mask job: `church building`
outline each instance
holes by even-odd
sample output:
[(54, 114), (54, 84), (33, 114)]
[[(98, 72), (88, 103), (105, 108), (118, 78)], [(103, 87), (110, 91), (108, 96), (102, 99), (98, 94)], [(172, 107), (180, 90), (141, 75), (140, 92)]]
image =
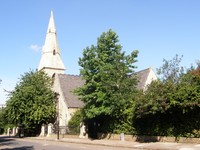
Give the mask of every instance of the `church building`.
[[(57, 39), (56, 29), (54, 19), (53, 12), (51, 12), (49, 23), (47, 31), (44, 45), (42, 49), (42, 54), (38, 70), (44, 70), (50, 77), (54, 78), (54, 85), (53, 90), (59, 94), (58, 102), (59, 118), (59, 122), (60, 126), (67, 126), (70, 119), (76, 110), (84, 106), (83, 102), (79, 100), (77, 96), (73, 93), (74, 89), (75, 89), (83, 85), (84, 83), (83, 79), (80, 76), (76, 75), (71, 75), (65, 74), (65, 67), (63, 63)], [(152, 68), (148, 68), (148, 69), (143, 70), (136, 73), (138, 77), (139, 81), (138, 85), (138, 89), (145, 90), (148, 84), (150, 84), (152, 81), (157, 79), (157, 78)]]

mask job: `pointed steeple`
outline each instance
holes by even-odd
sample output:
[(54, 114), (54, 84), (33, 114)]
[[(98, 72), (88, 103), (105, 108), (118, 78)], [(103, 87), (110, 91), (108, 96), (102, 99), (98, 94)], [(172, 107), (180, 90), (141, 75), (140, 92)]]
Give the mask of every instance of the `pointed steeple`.
[(59, 74), (64, 74), (65, 68), (62, 60), (60, 54), (60, 50), (58, 44), (56, 33), (56, 29), (54, 21), (53, 13), (51, 10), (51, 13), (48, 27), (46, 36), (45, 43), (42, 49), (42, 55), (38, 69), (39, 70), (43, 69), (49, 76), (51, 76), (56, 73)]
[(47, 33), (50, 32), (56, 33), (56, 29), (54, 21), (53, 12), (52, 10), (51, 13), (48, 27), (47, 32)]

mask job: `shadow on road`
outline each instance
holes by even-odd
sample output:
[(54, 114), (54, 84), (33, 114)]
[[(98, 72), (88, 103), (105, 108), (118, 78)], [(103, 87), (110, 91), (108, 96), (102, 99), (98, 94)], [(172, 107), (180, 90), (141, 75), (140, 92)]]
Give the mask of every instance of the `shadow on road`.
[(0, 136), (0, 149), (3, 150), (34, 150), (34, 147), (32, 146), (25, 146), (14, 148), (4, 148), (2, 147), (7, 146), (9, 147), (9, 145), (11, 145), (16, 142), (15, 138), (6, 136)]
[(13, 141), (15, 141), (13, 138), (5, 136), (1, 136), (0, 139), (0, 145), (9, 145), (13, 143)]
[(33, 146), (22, 146), (24, 147), (11, 148), (4, 148), (0, 150), (34, 150)]

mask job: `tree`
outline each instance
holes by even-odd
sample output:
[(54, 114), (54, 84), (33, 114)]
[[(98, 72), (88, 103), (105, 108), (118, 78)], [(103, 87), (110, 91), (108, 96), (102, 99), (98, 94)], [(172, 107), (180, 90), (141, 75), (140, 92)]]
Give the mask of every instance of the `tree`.
[(192, 68), (185, 73), (184, 73), (179, 64), (180, 60), (177, 55), (170, 61), (165, 61), (163, 66), (160, 70), (163, 78), (157, 81), (151, 83), (148, 88), (142, 96), (136, 102), (136, 106), (134, 112), (134, 125), (136, 129), (138, 134), (153, 135), (176, 136), (176, 137), (180, 136), (199, 137), (200, 135), (200, 121), (199, 117), (200, 113), (200, 93), (200, 69), (198, 68), (196, 69)]
[(55, 105), (54, 94), (52, 91), (52, 83), (53, 85), (52, 79), (47, 76), (43, 71), (30, 71), (21, 76), (19, 83), (16, 86), (14, 90), (10, 93), (9, 98), (6, 105), (6, 109), (8, 122), (12, 123), (16, 125), (22, 124), (25, 128), (29, 130), (29, 132), (33, 132), (37, 134), (40, 132), (41, 124), (46, 123), (53, 122), (56, 114), (56, 109)]
[(5, 108), (0, 108), (0, 134), (3, 134), (4, 132), (5, 127), (6, 129), (6, 124), (7, 122), (5, 116)]
[(83, 122), (84, 118), (83, 119), (84, 114), (83, 116), (83, 111), (84, 110), (80, 109), (76, 111), (73, 115), (71, 119), (69, 120), (68, 124), (69, 132), (72, 134), (79, 134), (80, 132), (80, 123)]
[(133, 102), (134, 93), (136, 93), (137, 80), (135, 75), (129, 76), (134, 73), (136, 58), (138, 54), (138, 50), (134, 51), (129, 55), (125, 55), (125, 52), (122, 52), (122, 47), (119, 43), (118, 37), (116, 33), (110, 29), (108, 32), (104, 33), (98, 38), (96, 46), (87, 47), (83, 52), (83, 57), (79, 59), (79, 64), (81, 68), (80, 73), (85, 81), (85, 85), (77, 90), (77, 93), (85, 104), (84, 110), (86, 119), (93, 120), (101, 125), (101, 129), (99, 129), (107, 132), (111, 130), (117, 132), (127, 131), (128, 130), (127, 126), (131, 126), (132, 124), (130, 114), (132, 114)]
[(198, 60), (196, 61), (197, 67), (198, 68), (200, 68), (200, 60)]
[(169, 60), (163, 59), (163, 63), (162, 67), (161, 67), (158, 69), (157, 70), (158, 75), (161, 75), (161, 79), (164, 80), (171, 81), (169, 82), (177, 83), (180, 78), (179, 78), (184, 72), (184, 68), (180, 66), (180, 64), (182, 60), (182, 56), (183, 57), (182, 55), (180, 59), (178, 55), (177, 55), (171, 60)]

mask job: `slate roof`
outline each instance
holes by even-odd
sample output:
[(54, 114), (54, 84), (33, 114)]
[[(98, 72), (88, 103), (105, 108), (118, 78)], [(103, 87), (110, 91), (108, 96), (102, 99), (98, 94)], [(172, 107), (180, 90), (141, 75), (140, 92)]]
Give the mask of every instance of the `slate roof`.
[[(84, 81), (80, 76), (76, 75), (58, 74), (58, 77), (59, 79), (62, 92), (68, 107), (71, 108), (80, 108), (84, 106), (84, 104), (83, 102), (79, 100), (78, 96), (76, 96), (72, 91), (78, 87), (82, 87), (80, 86), (84, 85)], [(145, 84), (147, 80), (149, 74), (151, 70), (151, 68), (147, 68), (147, 69), (142, 70), (135, 73), (138, 78), (139, 81), (137, 87), (139, 89), (143, 89), (145, 88)]]
[(151, 68), (149, 68), (136, 72), (136, 76), (137, 76), (139, 81), (137, 87), (139, 89), (144, 89), (145, 88), (145, 84), (147, 80), (149, 74), (151, 70)]
[(58, 75), (59, 80), (60, 82), (60, 86), (62, 87), (60, 87), (64, 97), (65, 101), (66, 102), (68, 107), (71, 108), (80, 108), (84, 106), (83, 102), (79, 100), (78, 96), (73, 93), (74, 89), (75, 89), (83, 85), (84, 85), (84, 80), (79, 76), (75, 75), (59, 74)]

